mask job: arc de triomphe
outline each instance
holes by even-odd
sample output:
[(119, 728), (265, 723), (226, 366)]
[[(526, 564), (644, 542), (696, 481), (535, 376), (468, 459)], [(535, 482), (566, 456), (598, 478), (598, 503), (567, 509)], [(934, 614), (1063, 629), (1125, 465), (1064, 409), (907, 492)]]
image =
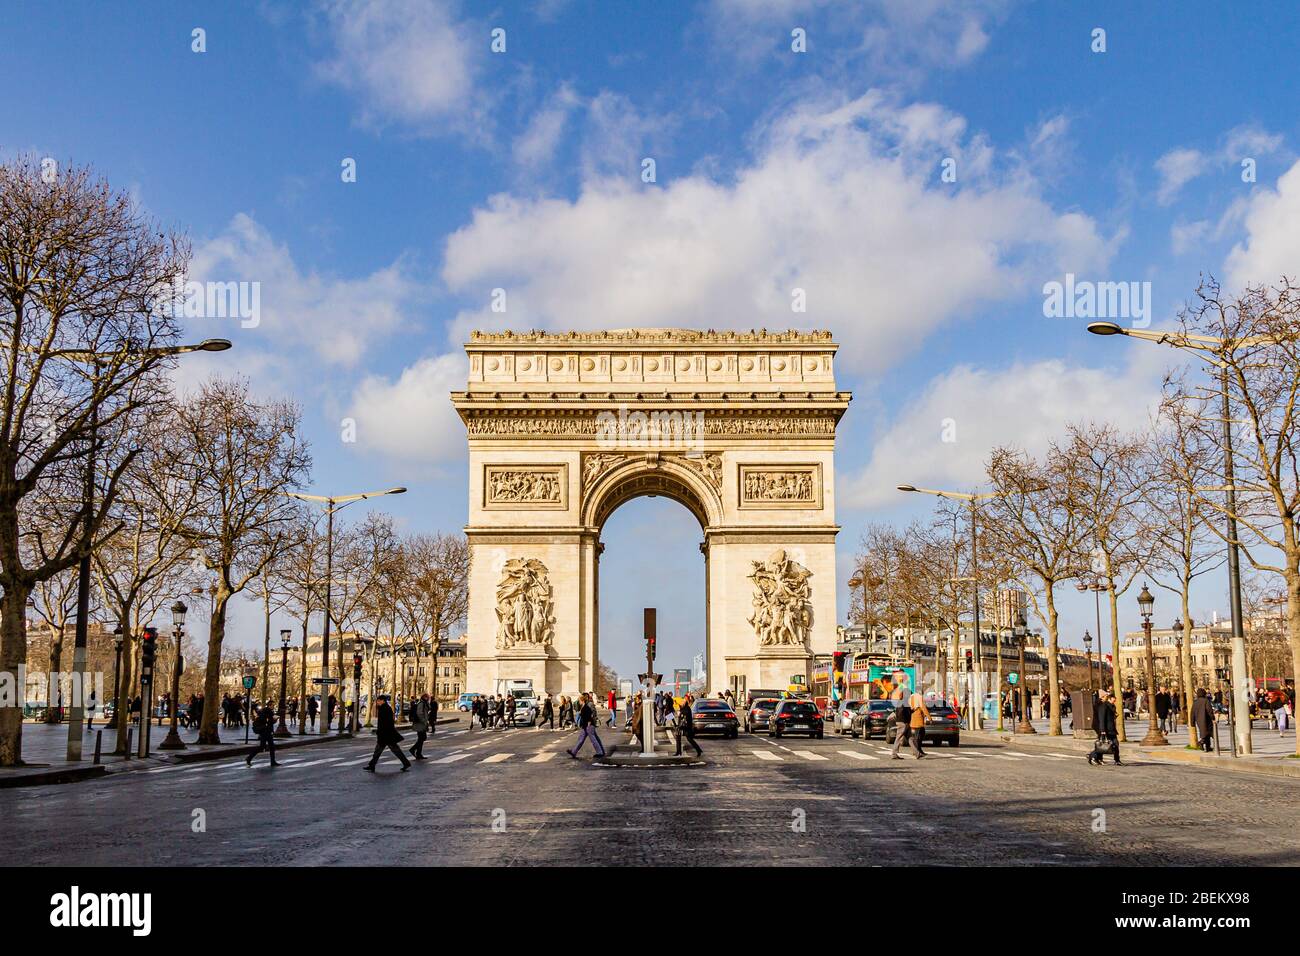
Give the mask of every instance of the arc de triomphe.
[(592, 689), (599, 652), (598, 582), (603, 524), (618, 505), (640, 495), (664, 495), (686, 506), (702, 525), (707, 604), (699, 635), (706, 645), (708, 690), (786, 687), (792, 675), (809, 673), (812, 655), (832, 652), (836, 639), (834, 431), (852, 396), (836, 389), (832, 366), (837, 347), (827, 332), (703, 332), (673, 329), (642, 329), (584, 333), (474, 333), (466, 346), (470, 368), (467, 388), (451, 397), (467, 429), (469, 448), (469, 584), (467, 690), (491, 693), (498, 678), (531, 678), (537, 688), (564, 694)]

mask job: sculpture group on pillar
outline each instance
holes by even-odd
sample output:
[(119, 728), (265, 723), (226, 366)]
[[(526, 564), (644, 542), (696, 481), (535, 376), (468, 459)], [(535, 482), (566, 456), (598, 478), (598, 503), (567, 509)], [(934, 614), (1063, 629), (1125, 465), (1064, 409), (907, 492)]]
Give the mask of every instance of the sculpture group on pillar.
[(496, 644), (498, 649), (526, 646), (545, 648), (552, 642), (555, 619), (553, 612), (552, 590), (545, 565), (540, 560), (517, 558), (506, 562), (497, 591), (497, 610), (498, 623)]
[(752, 561), (753, 572), (749, 577), (755, 584), (753, 603), (755, 610), (749, 621), (755, 630), (760, 646), (806, 646), (813, 621), (810, 580), (812, 572), (787, 556), (783, 549), (772, 554), (766, 562)]

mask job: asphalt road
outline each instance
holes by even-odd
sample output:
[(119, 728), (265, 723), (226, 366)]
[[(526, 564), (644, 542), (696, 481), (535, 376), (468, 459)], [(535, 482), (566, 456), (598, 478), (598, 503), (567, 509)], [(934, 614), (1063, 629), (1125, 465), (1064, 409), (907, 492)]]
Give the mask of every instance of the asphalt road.
[[(881, 741), (862, 742), (829, 734), (822, 740), (741, 735), (737, 740), (702, 738), (706, 767), (648, 770), (599, 767), (564, 754), (574, 735), (524, 729), (505, 731), (441, 731), (425, 752), (431, 758), (403, 774), (390, 756), (373, 776), (361, 770), (374, 744), (346, 741), (287, 751), (280, 769), (228, 760), (122, 773), (79, 784), (0, 790), (0, 836), (14, 865), (217, 865), (446, 864), (495, 865), (586, 864), (867, 865), (919, 861), (940, 864), (1300, 865), (1300, 782), (1153, 763), (1091, 768), (1080, 753), (993, 745), (932, 748), (928, 759), (891, 761)], [(604, 730), (603, 740), (625, 744), (627, 735)]]

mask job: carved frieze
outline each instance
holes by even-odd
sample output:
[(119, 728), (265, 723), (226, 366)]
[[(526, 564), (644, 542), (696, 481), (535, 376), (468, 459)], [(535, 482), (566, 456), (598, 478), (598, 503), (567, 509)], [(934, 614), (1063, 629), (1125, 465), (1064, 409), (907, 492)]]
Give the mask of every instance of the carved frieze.
[(723, 484), (723, 472), (722, 455), (714, 453), (701, 453), (699, 454), (687, 454), (666, 456), (670, 460), (677, 461), (690, 468), (706, 480), (716, 491), (720, 492)]
[(812, 572), (788, 556), (784, 550), (777, 550), (765, 561), (751, 561), (753, 571), (748, 577), (754, 584), (753, 606), (755, 611), (748, 620), (754, 630), (760, 646), (806, 646), (813, 621), (810, 580)]
[(567, 465), (509, 465), (489, 464), (484, 466), (484, 508), (545, 508), (562, 509), (567, 507)]
[(778, 509), (783, 508), (821, 509), (823, 504), (821, 467), (818, 463), (774, 466), (739, 465), (739, 503), (742, 508)]
[(497, 590), (497, 626), (496, 645), (499, 650), (520, 647), (529, 647), (545, 649), (552, 644), (555, 622), (553, 596), (546, 566), (538, 559), (514, 558), (505, 563)]
[[(595, 415), (533, 416), (487, 414), (467, 416), (466, 427), (470, 438), (564, 437), (583, 438), (597, 438), (601, 425)], [(703, 424), (703, 434), (730, 437), (832, 437), (835, 433), (836, 417), (830, 413), (824, 416), (761, 416), (713, 415), (705, 414)]]

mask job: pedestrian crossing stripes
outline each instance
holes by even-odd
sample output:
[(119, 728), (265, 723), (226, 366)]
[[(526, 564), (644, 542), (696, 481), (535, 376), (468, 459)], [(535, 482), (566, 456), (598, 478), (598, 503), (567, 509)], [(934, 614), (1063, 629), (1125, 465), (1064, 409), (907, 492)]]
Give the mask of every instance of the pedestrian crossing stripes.
[(859, 751), (845, 750), (839, 750), (837, 753), (855, 760), (864, 761), (874, 760), (878, 759), (876, 756)]
[(447, 764), (473, 756), (473, 754), (466, 752), (452, 754), (432, 761), (435, 764)]
[(514, 755), (508, 752), (493, 754), (483, 759), (481, 763), (495, 763), (504, 762)]
[(541, 752), (534, 756), (529, 758), (526, 762), (537, 763), (547, 762), (557, 756), (557, 752), (553, 751), (549, 751), (545, 752)]
[(812, 761), (824, 761), (830, 759), (822, 755), (806, 750), (793, 750), (791, 752), (804, 759)]
[(754, 750), (750, 752), (756, 757), (762, 760), (778, 762), (784, 759), (770, 751), (758, 750)]

